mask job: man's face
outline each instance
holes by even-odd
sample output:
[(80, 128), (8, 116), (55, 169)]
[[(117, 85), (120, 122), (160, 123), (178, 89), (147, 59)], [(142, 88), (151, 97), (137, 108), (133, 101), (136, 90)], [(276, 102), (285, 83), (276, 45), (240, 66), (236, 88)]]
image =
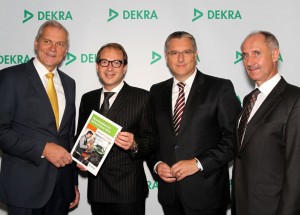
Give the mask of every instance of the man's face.
[(165, 56), (167, 64), (173, 75), (176, 79), (180, 81), (184, 81), (191, 75), (192, 75), (195, 70), (197, 61), (197, 54), (196, 50), (194, 50), (192, 43), (192, 41), (188, 38), (183, 38), (179, 39), (175, 38), (169, 41), (168, 48), (167, 52)]
[[(109, 63), (107, 67), (104, 67), (99, 64), (101, 63), (97, 63), (96, 67), (98, 72), (98, 74), (105, 89), (109, 91), (111, 90), (120, 84), (124, 77), (127, 70), (127, 65), (122, 64), (119, 68), (117, 68), (113, 67), (112, 63), (113, 62)], [(119, 50), (118, 50), (111, 48), (104, 48), (101, 52), (99, 58), (100, 59), (104, 59), (110, 61), (118, 60), (119, 61), (124, 61), (123, 57), (123, 53)]]
[(63, 30), (56, 27), (50, 26), (46, 27), (45, 27), (43, 32), (41, 36), (38, 40), (34, 42), (34, 45), (36, 52), (38, 60), (51, 72), (52, 71), (61, 63), (65, 56), (67, 52), (67, 33)]
[(274, 76), (277, 72), (277, 62), (279, 58), (279, 50), (275, 49), (271, 50), (267, 44), (263, 35), (261, 34), (255, 34), (244, 41), (241, 47), (241, 49), (243, 56), (243, 63), (246, 71), (249, 77), (256, 82), (258, 86), (259, 86)]

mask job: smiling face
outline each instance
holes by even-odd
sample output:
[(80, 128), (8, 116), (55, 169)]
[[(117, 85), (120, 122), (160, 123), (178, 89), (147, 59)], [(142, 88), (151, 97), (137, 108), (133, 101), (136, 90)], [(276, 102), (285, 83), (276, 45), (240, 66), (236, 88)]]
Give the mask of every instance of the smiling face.
[[(101, 63), (97, 63), (96, 66), (98, 73), (99, 76), (104, 88), (109, 91), (110, 91), (121, 83), (126, 73), (127, 69), (127, 65), (124, 65), (124, 63), (118, 68), (113, 67), (112, 63), (109, 63), (108, 66), (104, 67), (99, 64)], [(109, 47), (108, 48), (104, 48), (101, 52), (99, 56), (99, 59), (104, 59), (110, 61), (118, 60), (119, 61), (124, 61), (124, 57), (122, 52), (123, 51)]]
[(167, 52), (165, 56), (167, 64), (173, 75), (176, 79), (183, 82), (191, 76), (195, 70), (197, 61), (197, 54), (196, 50), (194, 50), (193, 44), (190, 38), (184, 37), (181, 38), (174, 38), (170, 40), (168, 44), (168, 48)]
[(243, 56), (243, 63), (246, 71), (249, 77), (256, 82), (257, 85), (259, 86), (276, 75), (278, 71), (277, 68), (277, 62), (279, 58), (280, 53), (278, 48), (271, 48), (266, 41), (264, 35), (260, 34), (255, 34), (245, 39), (246, 40), (242, 44), (241, 49)]
[(52, 71), (61, 63), (65, 56), (68, 50), (68, 38), (67, 34), (63, 29), (53, 26), (48, 26), (44, 28), (43, 32), (39, 38), (38, 40), (35, 40), (34, 45), (38, 60), (51, 72)]

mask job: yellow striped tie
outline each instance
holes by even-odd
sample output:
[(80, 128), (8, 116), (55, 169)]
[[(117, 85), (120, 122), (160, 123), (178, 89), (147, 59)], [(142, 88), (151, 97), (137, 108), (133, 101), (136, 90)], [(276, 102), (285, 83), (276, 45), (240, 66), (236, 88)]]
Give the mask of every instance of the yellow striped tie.
[(55, 117), (56, 122), (57, 130), (59, 129), (59, 112), (58, 101), (56, 91), (54, 85), (53, 79), (54, 75), (52, 72), (50, 72), (46, 74), (47, 80), (48, 78), (47, 87), (47, 91), (50, 102), (52, 106), (52, 107)]

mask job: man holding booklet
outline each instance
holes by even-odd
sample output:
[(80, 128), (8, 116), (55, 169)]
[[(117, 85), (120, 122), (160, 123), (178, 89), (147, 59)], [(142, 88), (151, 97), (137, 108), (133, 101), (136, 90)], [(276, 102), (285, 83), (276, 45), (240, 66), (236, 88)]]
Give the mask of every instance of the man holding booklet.
[[(79, 113), (77, 136), (79, 136), (85, 124), (93, 110), (99, 112), (110, 120), (122, 127), (122, 131), (118, 133), (115, 139), (115, 143), (107, 156), (100, 170), (96, 176), (89, 174), (88, 185), (88, 197), (92, 210), (93, 214), (102, 215), (118, 214), (127, 215), (141, 215), (145, 214), (145, 200), (148, 195), (148, 188), (146, 178), (143, 167), (143, 160), (158, 149), (157, 135), (155, 126), (153, 110), (151, 103), (150, 93), (145, 90), (130, 86), (123, 80), (126, 73), (128, 60), (126, 51), (120, 44), (114, 43), (109, 43), (100, 48), (97, 54), (97, 59), (96, 66), (103, 88), (98, 89), (87, 93), (82, 96)], [(81, 170), (86, 170), (85, 167), (78, 165)]]

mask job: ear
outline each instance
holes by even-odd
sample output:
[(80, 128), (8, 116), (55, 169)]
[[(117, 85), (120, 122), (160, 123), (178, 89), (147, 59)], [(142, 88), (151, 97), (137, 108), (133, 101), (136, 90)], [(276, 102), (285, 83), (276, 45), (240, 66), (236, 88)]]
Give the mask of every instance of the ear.
[(34, 50), (37, 50), (38, 43), (35, 39), (34, 42)]
[(280, 56), (280, 52), (278, 48), (276, 48), (272, 50), (272, 56), (273, 62), (277, 62)]
[(128, 64), (126, 64), (123, 68), (123, 74), (125, 75), (127, 71), (128, 67)]

